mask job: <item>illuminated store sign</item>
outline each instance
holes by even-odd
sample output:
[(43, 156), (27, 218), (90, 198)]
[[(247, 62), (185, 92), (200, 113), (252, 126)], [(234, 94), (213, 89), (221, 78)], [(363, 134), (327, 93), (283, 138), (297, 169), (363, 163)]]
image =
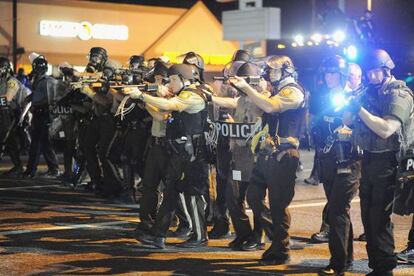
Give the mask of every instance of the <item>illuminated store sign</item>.
[[(228, 63), (232, 60), (232, 55), (215, 55), (200, 53), (200, 54), (204, 60), (205, 65), (206, 64), (213, 65), (225, 65)], [(171, 62), (174, 63), (182, 63), (182, 59), (184, 58), (183, 53), (171, 52), (164, 52), (163, 55), (164, 56), (168, 57)]]
[(62, 37), (66, 37), (73, 38), (77, 37), (82, 40), (98, 39), (111, 40), (128, 40), (128, 27), (124, 25), (95, 24), (89, 23), (91, 22), (84, 21), (80, 23), (76, 22), (42, 20), (39, 25), (40, 31), (40, 36)]

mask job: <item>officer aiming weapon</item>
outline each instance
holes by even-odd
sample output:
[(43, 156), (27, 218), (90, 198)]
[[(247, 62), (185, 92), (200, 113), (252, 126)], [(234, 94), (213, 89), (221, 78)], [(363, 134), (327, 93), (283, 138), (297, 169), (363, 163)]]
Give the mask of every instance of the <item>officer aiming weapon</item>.
[[(241, 76), (240, 78), (246, 79), (245, 80), (246, 82), (251, 85), (258, 85), (260, 82), (261, 77), (259, 76)], [(220, 77), (215, 77), (212, 79), (217, 80), (226, 81), (231, 79), (235, 79), (237, 77), (233, 76), (222, 76)]]
[(348, 105), (352, 99), (359, 99), (365, 94), (368, 89), (368, 86), (360, 85), (358, 88), (352, 91), (348, 92), (336, 93), (338, 94), (333, 95), (332, 99), (332, 103), (335, 108), (334, 112), (336, 112), (342, 109)]

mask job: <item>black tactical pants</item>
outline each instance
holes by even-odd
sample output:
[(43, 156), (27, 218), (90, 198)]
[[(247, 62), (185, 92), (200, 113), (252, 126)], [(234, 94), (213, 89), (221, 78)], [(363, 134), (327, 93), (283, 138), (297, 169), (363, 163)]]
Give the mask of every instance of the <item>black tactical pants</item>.
[(329, 225), (329, 247), (331, 255), (330, 266), (337, 271), (343, 271), (348, 263), (352, 263), (353, 259), (353, 230), (350, 215), (350, 205), (352, 200), (356, 194), (359, 187), (360, 169), (360, 163), (355, 161), (349, 165), (350, 173), (337, 174), (336, 158), (331, 150), (329, 155), (321, 159), (320, 179), (323, 184), (327, 200), (326, 211), (327, 218)]
[(397, 161), (394, 152), (387, 152), (383, 153), (365, 153), (362, 162), (362, 175), (360, 188), (361, 208), (362, 221), (364, 226), (367, 242), (366, 246), (369, 259), (369, 267), (377, 271), (382, 271), (391, 270), (396, 267), (397, 260), (394, 252), (395, 248), (394, 244), (393, 225), (390, 218), (392, 211), (392, 205), (393, 201), (397, 167)]
[(49, 116), (49, 112), (45, 110), (33, 112), (32, 124), (31, 137), (32, 138), (29, 151), (29, 157), (26, 171), (31, 172), (36, 172), (40, 157), (40, 153), (42, 153), (44, 157), (48, 167), (49, 171), (54, 173), (58, 171), (58, 162), (57, 157), (53, 148), (51, 140), (49, 136), (48, 128), (49, 128), (48, 124), (50, 121)]
[[(92, 119), (87, 126), (83, 149), (86, 161), (86, 167), (92, 181), (97, 185), (103, 185), (103, 190), (109, 195), (114, 195), (120, 191), (120, 184), (121, 180), (116, 166), (111, 161), (109, 157), (108, 159), (109, 152), (116, 137), (116, 128), (114, 119), (112, 115), (108, 113), (108, 115), (97, 116)], [(100, 162), (101, 162), (102, 168), (101, 170)]]
[(207, 226), (205, 218), (205, 214), (206, 202), (203, 195), (205, 194), (209, 186), (209, 182), (208, 175), (209, 171), (207, 162), (202, 157), (198, 157), (192, 163), (185, 157), (185, 153), (179, 154), (173, 153), (168, 163), (163, 200), (156, 218), (155, 223), (152, 229), (153, 234), (160, 237), (166, 237), (168, 229), (174, 216), (178, 204), (180, 192), (184, 192), (187, 205), (187, 209), (190, 214), (194, 235), (190, 238), (197, 240), (207, 239)]
[[(271, 247), (266, 251), (276, 259), (286, 259), (289, 255), (289, 236), (288, 232), (291, 218), (288, 209), (287, 209), (293, 198), (296, 175), (296, 170), (299, 163), (299, 152), (295, 149), (289, 149), (278, 154), (268, 155), (259, 154), (257, 162), (254, 167), (251, 182), (248, 193), (249, 204), (258, 203), (257, 199), (263, 198), (263, 191), (265, 186), (269, 192), (269, 200), (271, 213), (273, 224), (273, 238)], [(260, 205), (264, 204), (259, 199)], [(260, 208), (252, 207), (252, 208), (260, 210)]]
[(6, 137), (8, 131), (9, 132), (7, 140), (5, 142), (5, 152), (9, 155), (14, 167), (21, 168), (22, 164), (21, 164), (19, 147), (18, 142), (17, 131), (16, 127), (12, 125), (13, 123), (13, 114), (8, 110), (0, 110), (0, 141), (3, 142)]
[(226, 202), (226, 190), (228, 185), (230, 169), (231, 157), (231, 153), (229, 147), (229, 141), (227, 138), (219, 137), (217, 147), (216, 179), (216, 194), (214, 220), (214, 227), (224, 232), (227, 232), (229, 227), (229, 221), (228, 210)]
[(143, 221), (152, 223), (156, 218), (159, 195), (159, 189), (160, 181), (165, 179), (169, 158), (169, 154), (165, 145), (165, 142), (156, 142), (154, 137), (152, 137), (147, 156), (145, 163), (145, 166), (143, 182), (143, 193), (140, 204), (140, 220)]

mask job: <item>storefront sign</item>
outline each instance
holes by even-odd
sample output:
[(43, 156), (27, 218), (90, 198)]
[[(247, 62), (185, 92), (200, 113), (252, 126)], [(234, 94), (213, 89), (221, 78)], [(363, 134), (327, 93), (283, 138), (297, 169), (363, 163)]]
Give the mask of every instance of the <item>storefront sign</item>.
[[(197, 53), (201, 55), (204, 60), (205, 65), (206, 64), (213, 65), (225, 65), (228, 63), (232, 60), (232, 55), (213, 55), (209, 54)], [(181, 63), (183, 58), (184, 58), (183, 53), (171, 52), (164, 52), (163, 55), (164, 56), (168, 57), (171, 62), (174, 63)]]
[(80, 23), (76, 22), (59, 21), (41, 20), (39, 26), (41, 36), (62, 37), (66, 37), (73, 38), (77, 37), (82, 40), (98, 39), (111, 40), (128, 40), (128, 27), (124, 25), (95, 24), (89, 23), (91, 22), (84, 21)]

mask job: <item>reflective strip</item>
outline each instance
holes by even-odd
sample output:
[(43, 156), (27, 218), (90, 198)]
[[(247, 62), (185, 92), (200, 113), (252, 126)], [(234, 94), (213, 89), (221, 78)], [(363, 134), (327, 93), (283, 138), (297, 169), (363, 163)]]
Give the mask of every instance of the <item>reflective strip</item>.
[(196, 202), (195, 196), (191, 196), (191, 203), (192, 205), (194, 218), (195, 226), (193, 230), (195, 230), (197, 241), (200, 241), (201, 239), (201, 229), (200, 220), (198, 214), (198, 210)]
[(179, 195), (183, 208), (184, 215), (185, 215), (189, 224), (189, 227), (192, 228), (192, 222), (191, 217), (189, 213), (186, 205), (186, 201), (184, 196), (183, 193), (179, 193)]

